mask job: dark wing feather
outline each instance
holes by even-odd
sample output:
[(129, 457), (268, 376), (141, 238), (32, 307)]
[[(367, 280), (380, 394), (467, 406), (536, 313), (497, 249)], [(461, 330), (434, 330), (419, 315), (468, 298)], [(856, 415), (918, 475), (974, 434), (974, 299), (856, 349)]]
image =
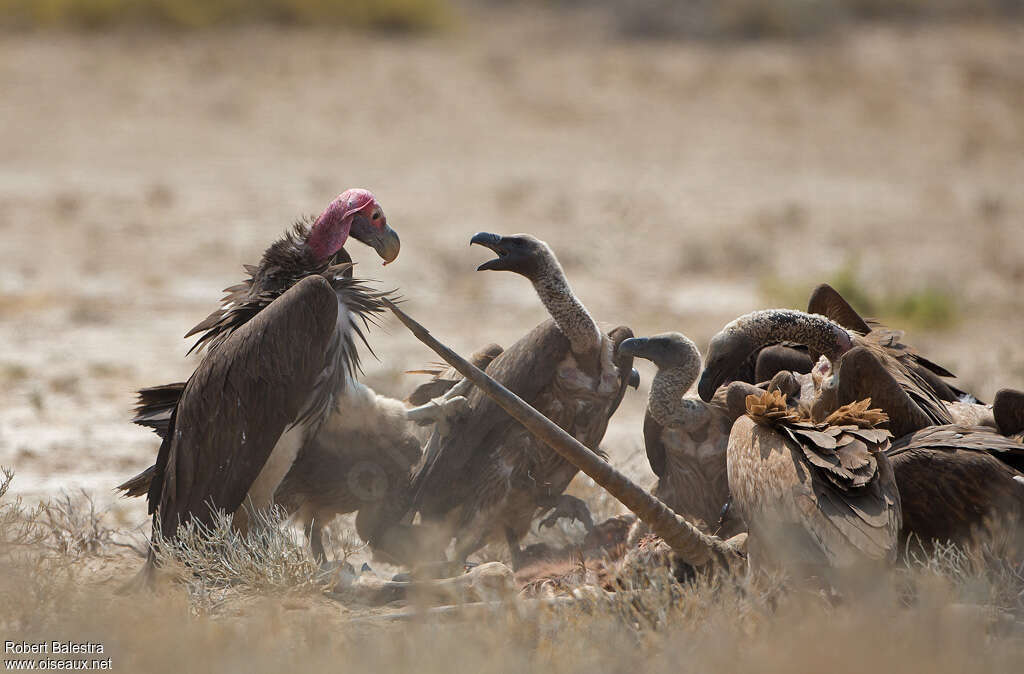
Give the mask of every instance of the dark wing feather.
[(813, 290), (808, 303), (808, 313), (823, 315), (827, 317), (849, 330), (855, 331), (863, 335), (871, 331), (869, 325), (835, 289), (828, 284), (821, 284)]
[(914, 371), (915, 377), (926, 382), (939, 399), (954, 402), (966, 393), (942, 381), (940, 377), (956, 377), (949, 370), (923, 357), (912, 348), (901, 341), (903, 337), (903, 331), (889, 329), (872, 319), (863, 319), (836, 290), (827, 284), (821, 284), (813, 291), (808, 304), (808, 312), (826, 316), (846, 328), (871, 337), (875, 343), (888, 349), (892, 356), (904, 362), (905, 366)]
[(1024, 446), (986, 427), (946, 425), (927, 428), (899, 439), (888, 452), (901, 494), (904, 520), (904, 538), (913, 537), (926, 546), (934, 540), (968, 544), (986, 527), (999, 524), (1004, 516), (1011, 521), (1024, 515), (1024, 476), (1007, 458), (1014, 458), (1018, 466), (1024, 465)]
[(156, 465), (151, 465), (140, 473), (121, 484), (116, 487), (117, 490), (123, 491), (122, 497), (127, 498), (131, 498), (144, 496), (148, 494), (151, 488), (151, 484), (156, 471)]
[(220, 307), (186, 333), (186, 338), (197, 334), (201, 335), (187, 353), (200, 352), (205, 348), (212, 351), (219, 347), (234, 331), (250, 320), (289, 288), (307, 276), (327, 273), (332, 267), (341, 267), (340, 277), (352, 279), (351, 257), (343, 247), (325, 262), (315, 264), (304, 258), (305, 252), (298, 244), (308, 233), (306, 221), (300, 221), (295, 227), (266, 251), (259, 266), (243, 265), (250, 277), (237, 284), (226, 288)]
[(898, 439), (887, 453), (892, 458), (921, 447), (926, 447), (934, 449), (964, 450), (989, 454), (1018, 471), (1024, 472), (1024, 445), (1018, 439), (1004, 436), (986, 426), (964, 426), (949, 424), (929, 427)]
[[(416, 406), (424, 404), (435, 398), (443, 395), (458, 383), (462, 378), (455, 370), (442, 363), (434, 367), (412, 372), (419, 374), (432, 374), (431, 380), (416, 387), (406, 400), (411, 404)], [(491, 343), (475, 352), (470, 358), (470, 362), (481, 370), (486, 370), (490, 364), (503, 350), (501, 346), (495, 343)]]
[(177, 382), (170, 384), (140, 389), (138, 393), (138, 401), (134, 409), (135, 415), (132, 419), (132, 423), (152, 429), (161, 438), (165, 437), (173, 409), (177, 404), (185, 387), (185, 382)]
[(338, 299), (330, 283), (320, 275), (303, 279), (225, 339), (215, 351), (209, 352), (188, 382), (172, 417), (169, 434), (162, 444), (149, 497), (151, 511), (156, 503), (163, 536), (173, 536), (179, 522), (195, 519), (208, 524), (212, 519), (211, 507), (233, 513), (240, 505), (284, 430), (298, 418), (323, 369), (326, 352), (334, 336), (338, 315)]
[(667, 451), (662, 436), (664, 428), (661, 424), (657, 422), (651, 413), (647, 410), (644, 420), (643, 431), (647, 456), (652, 471), (661, 479), (665, 476), (667, 457)]
[[(445, 513), (451, 504), (460, 502), (464, 494), (475, 486), (466, 484), (462, 469), (477, 451), (493, 451), (500, 439), (516, 422), (490, 398), (474, 387), (467, 396), (469, 411), (453, 423), (449, 433), (441, 440), (436, 450), (425, 455), (413, 478), (412, 485), (412, 509), (428, 514)], [(552, 380), (557, 366), (569, 351), (570, 347), (568, 340), (552, 320), (546, 320), (495, 358), (486, 370), (490, 376), (530, 404), (534, 404), (538, 395)]]

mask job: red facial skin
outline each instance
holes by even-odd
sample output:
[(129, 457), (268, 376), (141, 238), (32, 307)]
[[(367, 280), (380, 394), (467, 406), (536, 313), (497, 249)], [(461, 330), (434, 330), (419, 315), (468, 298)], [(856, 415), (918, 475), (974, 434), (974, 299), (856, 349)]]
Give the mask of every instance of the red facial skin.
[(366, 189), (354, 188), (345, 191), (332, 201), (318, 218), (312, 227), (308, 242), (309, 247), (318, 260), (325, 260), (342, 248), (348, 239), (354, 221), (358, 216), (368, 221), (370, 227), (382, 229), (387, 227), (386, 219), (379, 204), (373, 194)]

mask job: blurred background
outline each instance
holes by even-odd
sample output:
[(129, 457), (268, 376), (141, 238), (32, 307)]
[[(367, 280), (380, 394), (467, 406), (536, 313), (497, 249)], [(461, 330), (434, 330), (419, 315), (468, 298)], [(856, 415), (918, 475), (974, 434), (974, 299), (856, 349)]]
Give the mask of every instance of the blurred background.
[[(404, 244), (398, 262), (383, 269), (375, 253), (353, 241), (357, 272), (405, 295), (407, 311), (464, 354), (492, 340), (508, 345), (546, 316), (528, 283), (518, 276), (474, 272), (488, 252), (466, 247), (474, 231), (531, 232), (554, 246), (577, 293), (600, 323), (631, 325), (637, 334), (681, 330), (704, 348), (711, 335), (740, 313), (775, 306), (803, 307), (814, 284), (830, 281), (863, 313), (907, 330), (907, 341), (961, 376), (961, 386), (988, 400), (999, 387), (1024, 387), (1024, 3), (1019, 0), (595, 0), (458, 2), (447, 0), (0, 0), (0, 462), (17, 470), (13, 491), (34, 498), (83, 487), (106, 505), (115, 484), (153, 462), (157, 437), (128, 423), (135, 388), (185, 379), (193, 367), (182, 335), (215, 307), (221, 293), (299, 215), (318, 213), (343, 188), (373, 189)], [(366, 381), (382, 393), (402, 398), (422, 379), (404, 372), (436, 359), (390, 318), (370, 336), (380, 360), (365, 359)], [(628, 394), (603, 443), (615, 463), (646, 483), (653, 482), (642, 449), (641, 422), (652, 369), (643, 363), (641, 391)], [(116, 504), (125, 525), (144, 522), (142, 502)]]

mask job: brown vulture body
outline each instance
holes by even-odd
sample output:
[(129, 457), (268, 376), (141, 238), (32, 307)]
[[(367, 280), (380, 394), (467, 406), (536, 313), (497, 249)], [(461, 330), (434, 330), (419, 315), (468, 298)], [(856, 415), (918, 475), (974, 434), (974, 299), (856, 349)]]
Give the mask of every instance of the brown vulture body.
[(729, 373), (751, 353), (765, 345), (785, 340), (808, 345), (812, 353), (826, 356), (828, 362), (824, 372), (819, 372), (824, 378), (819, 395), (812, 408), (813, 417), (819, 421), (843, 405), (869, 398), (889, 416), (889, 424), (894, 434), (903, 435), (930, 425), (950, 423), (952, 418), (944, 402), (938, 395), (927, 377), (921, 375), (910, 352), (896, 352), (878, 341), (880, 333), (871, 332), (865, 335), (852, 332), (823, 316), (782, 309), (757, 311), (735, 320), (713, 338), (708, 352), (707, 363), (698, 388), (702, 399), (710, 400), (720, 385), (729, 379)]
[[(425, 521), (441, 525), (442, 537), (456, 537), (456, 562), (493, 540), (508, 542), (514, 557), (518, 554), (518, 542), (528, 531), (537, 511), (555, 508), (555, 515), (569, 515), (589, 522), (589, 515), (583, 503), (562, 493), (579, 470), (549, 448), (501, 410), (494, 401), (476, 388), (467, 394), (469, 410), (432, 449), (427, 451), (413, 481), (413, 507)], [(615, 358), (616, 345), (633, 334), (623, 326), (603, 335), (571, 291), (560, 266), (547, 244), (527, 235), (505, 237), (480, 233), (471, 240), (495, 251), (500, 257), (481, 265), (480, 269), (516, 271), (530, 279), (553, 319), (543, 322), (495, 358), (485, 372), (587, 446), (596, 450), (632, 376), (631, 358)]]
[(956, 543), (961, 546), (969, 546), (977, 542), (988, 543), (1005, 537), (1016, 538), (1016, 553), (1021, 553), (1019, 532), (1024, 512), (1024, 447), (1018, 438), (1007, 438), (990, 427), (943, 425), (926, 428), (897, 440), (888, 451), (902, 499), (904, 526), (901, 537), (903, 544), (919, 545), (929, 548), (935, 541)]
[[(408, 401), (421, 401), (412, 410), (403, 402), (381, 395), (355, 381), (344, 399), (345, 415), (335, 415), (313, 439), (304, 444), (290, 470), (277, 488), (275, 502), (296, 518), (309, 534), (312, 551), (317, 559), (326, 560), (321, 531), (335, 516), (358, 511), (355, 522), (357, 534), (377, 552), (386, 554), (390, 561), (405, 564), (415, 561), (423, 544), (422, 531), (399, 522), (409, 507), (412, 468), (420, 461), (423, 432), (416, 426), (438, 423), (442, 428), (461, 411), (465, 399), (456, 394), (469, 389), (459, 386), (460, 379), (450, 372), (438, 372), (432, 381), (417, 387)], [(502, 348), (492, 344), (473, 355), (472, 362), (485, 368)]]
[(774, 389), (759, 396), (748, 396), (746, 402), (748, 414), (737, 419), (733, 427), (727, 451), (728, 477), (734, 505), (748, 525), (749, 536), (747, 546), (751, 568), (769, 569), (779, 567), (815, 576), (822, 567), (842, 567), (867, 560), (886, 561), (894, 558), (900, 526), (900, 497), (885, 451), (889, 444), (889, 433), (873, 426), (885, 417), (864, 405), (843, 407), (825, 423), (812, 423), (787, 408), (784, 397)]
[(643, 428), (648, 461), (659, 480), (652, 492), (674, 511), (701, 525), (704, 529), (727, 537), (738, 532), (735, 528), (741, 524), (733, 519), (721, 532), (718, 525), (729, 494), (726, 466), (726, 450), (732, 425), (736, 418), (726, 406), (724, 387), (709, 404), (685, 395), (699, 375), (701, 363), (699, 351), (690, 339), (679, 333), (666, 334), (629, 339), (620, 344), (619, 353), (650, 360), (659, 368), (652, 382)]
[(342, 246), (350, 235), (376, 248), (387, 263), (398, 255), (399, 243), (372, 194), (364, 190), (348, 190), (335, 199), (312, 225), (300, 223), (267, 250), (257, 267), (248, 267), (250, 279), (229, 289), (221, 307), (188, 333), (202, 333), (193, 349), (206, 350), (200, 364), (187, 382), (143, 391), (140, 421), (164, 434), (155, 466), (123, 485), (132, 493), (149, 477), (147, 496), (155, 527), (165, 539), (174, 537), (179, 526), (188, 521), (210, 525), (216, 510), (234, 514), (235, 527), (247, 529), (251, 510), (267, 507), (300, 448), (332, 415), (343, 413), (337, 402), (353, 381), (360, 362), (355, 342), (363, 337), (360, 326), (382, 310), (384, 294), (367, 289), (363, 282), (351, 278), (349, 257)]

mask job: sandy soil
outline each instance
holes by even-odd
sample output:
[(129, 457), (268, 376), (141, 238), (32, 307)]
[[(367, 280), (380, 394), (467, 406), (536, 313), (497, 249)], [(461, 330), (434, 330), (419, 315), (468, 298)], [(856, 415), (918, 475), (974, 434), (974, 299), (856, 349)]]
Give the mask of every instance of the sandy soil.
[[(32, 497), (83, 487), (109, 503), (113, 485), (153, 461), (156, 437), (127, 423), (135, 388), (186, 378), (192, 367), (182, 335), (215, 306), (220, 294), (298, 214), (315, 213), (346, 186), (374, 189), (404, 244), (400, 259), (387, 268), (356, 242), (350, 246), (361, 272), (403, 292), (407, 310), (462, 353), (492, 340), (507, 344), (545, 317), (527, 282), (516, 276), (473, 272), (486, 253), (466, 246), (474, 231), (531, 232), (553, 244), (582, 300), (604, 324), (629, 323), (638, 334), (679, 329), (701, 345), (729, 319), (778, 300), (762, 292), (770, 279), (808, 290), (850, 264), (869, 293), (939, 288), (956, 299), (957, 322), (940, 332), (913, 331), (908, 338), (984, 397), (1003, 386), (1023, 387), (1024, 261), (1024, 32), (1018, 27), (867, 28), (825, 42), (728, 46), (625, 43), (573, 36), (571, 25), (509, 21), (502, 32), (482, 24), (439, 38), (401, 40), (322, 32), (243, 31), (199, 36), (3, 36), (0, 45), (0, 462), (18, 470), (14, 491)], [(366, 381), (384, 392), (402, 397), (418, 380), (402, 372), (435, 359), (393, 320), (371, 335), (380, 360), (366, 365)], [(628, 395), (604, 442), (616, 463), (650, 481), (641, 449), (641, 416), (652, 369), (642, 364), (642, 390)], [(116, 505), (124, 525), (143, 522), (141, 502)]]

